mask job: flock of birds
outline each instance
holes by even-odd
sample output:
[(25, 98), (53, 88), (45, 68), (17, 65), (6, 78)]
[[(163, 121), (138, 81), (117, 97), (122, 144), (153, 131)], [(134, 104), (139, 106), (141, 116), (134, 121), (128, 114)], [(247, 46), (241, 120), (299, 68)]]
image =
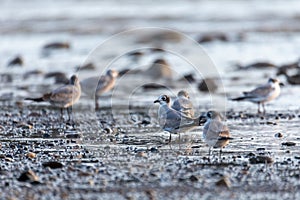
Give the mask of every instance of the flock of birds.
[[(200, 116), (196, 117), (192, 102), (187, 91), (183, 90), (178, 92), (177, 98), (171, 106), (171, 100), (169, 96), (164, 94), (159, 96), (153, 103), (159, 103), (158, 116), (159, 124), (162, 130), (170, 133), (169, 142), (171, 142), (171, 133), (178, 133), (180, 138), (180, 133), (189, 131), (201, 125), (204, 125), (203, 132), (203, 138), (209, 147), (209, 155), (212, 148), (220, 148), (220, 156), (223, 147), (227, 145), (232, 138), (231, 137), (228, 127), (222, 121), (223, 118), (221, 114), (216, 111), (211, 110)], [(95, 108), (99, 109), (98, 99), (104, 92), (108, 92), (114, 88), (118, 75), (118, 71), (110, 69), (102, 77), (90, 77), (80, 82), (77, 76), (73, 75), (67, 84), (60, 87), (50, 92), (45, 94), (38, 98), (26, 98), (26, 100), (31, 100), (37, 102), (48, 102), (52, 105), (61, 109), (61, 116), (63, 119), (63, 109), (67, 109), (69, 117), (67, 121), (71, 121), (72, 106), (80, 99), (81, 93), (81, 89), (83, 88), (91, 95), (95, 96)], [(258, 104), (258, 113), (266, 113), (264, 104), (278, 97), (280, 93), (280, 85), (282, 85), (279, 80), (270, 78), (266, 84), (258, 86), (258, 87), (248, 92), (244, 92), (243, 96), (231, 99), (234, 101), (249, 101)], [(262, 104), (263, 111), (259, 110)], [(95, 82), (98, 84), (94, 87)]]

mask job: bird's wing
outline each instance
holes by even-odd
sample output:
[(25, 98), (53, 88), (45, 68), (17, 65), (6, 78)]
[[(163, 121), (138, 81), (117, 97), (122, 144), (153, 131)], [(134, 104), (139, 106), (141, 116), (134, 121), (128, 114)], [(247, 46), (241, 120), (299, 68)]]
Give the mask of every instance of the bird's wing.
[(274, 89), (270, 84), (267, 84), (260, 86), (251, 91), (247, 92), (244, 92), (245, 97), (252, 98), (264, 98), (269, 96), (270, 94)]
[(102, 93), (110, 83), (110, 79), (111, 80), (108, 76), (103, 76), (97, 77), (99, 76), (95, 76), (93, 77), (92, 77), (85, 79), (80, 83), (82, 88), (83, 92), (91, 96), (93, 96), (98, 93)]
[(209, 125), (204, 127), (204, 129), (210, 133), (206, 135), (206, 137), (209, 141), (209, 139), (214, 139), (219, 140), (217, 139), (223, 138), (230, 137), (229, 128), (220, 121), (216, 120), (212, 120), (209, 124)]
[(179, 99), (176, 99), (173, 103), (172, 108), (177, 111), (180, 111), (181, 107), (179, 101)]
[(108, 85), (111, 79), (112, 78), (110, 78), (107, 76), (101, 76), (98, 81), (97, 88), (97, 89), (102, 88)]
[(163, 127), (164, 130), (171, 131), (171, 132), (179, 128), (181, 120), (181, 118), (180, 114), (176, 111), (170, 108), (161, 108), (159, 111), (159, 123), (161, 127)]
[(63, 86), (53, 91), (52, 92), (50, 97), (50, 101), (57, 103), (66, 103), (72, 101), (78, 96), (79, 92), (78, 90), (75, 86), (71, 85), (65, 85), (67, 86)]

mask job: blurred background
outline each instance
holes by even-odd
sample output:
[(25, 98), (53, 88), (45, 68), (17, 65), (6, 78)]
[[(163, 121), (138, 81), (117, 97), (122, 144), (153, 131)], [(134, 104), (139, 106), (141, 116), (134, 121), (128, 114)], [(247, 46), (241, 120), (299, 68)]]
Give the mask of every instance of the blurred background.
[[(298, 68), (298, 64), (300, 44), (300, 2), (296, 0), (287, 1), (283, 0), (251, 0), (247, 1), (239, 0), (217, 0), (159, 1), (108, 0), (99, 1), (95, 0), (82, 1), (74, 0), (47, 1), (29, 0), (25, 1), (19, 0), (5, 0), (0, 2), (0, 33), (1, 37), (0, 44), (1, 93), (9, 92), (10, 88), (7, 88), (7, 73), (11, 74), (12, 82), (16, 85), (40, 81), (44, 81), (42, 76), (37, 75), (60, 71), (69, 76), (76, 71), (77, 67), (88, 63), (90, 53), (99, 45), (113, 35), (118, 33), (136, 28), (149, 27), (169, 28), (176, 31), (180, 34), (161, 34), (159, 41), (156, 36), (145, 38), (139, 38), (139, 40), (159, 44), (164, 49), (164, 39), (181, 47), (182, 33), (199, 43), (221, 74), (227, 92), (239, 93), (245, 88), (236, 88), (236, 85), (251, 86), (266, 82), (268, 77), (275, 77), (280, 67), (293, 64)], [(122, 41), (116, 42), (111, 50), (115, 53), (99, 57), (93, 64), (92, 69), (103, 66), (104, 61), (120, 56), (116, 52), (124, 46), (132, 45), (132, 50), (135, 49), (134, 42)], [(184, 70), (185, 64), (180, 63), (180, 59), (170, 59), (169, 55), (163, 55), (171, 65)], [(132, 65), (132, 61), (124, 60), (119, 62), (114, 66), (120, 70)], [(149, 65), (157, 57), (145, 56), (140, 65)], [(280, 79), (286, 83), (286, 78), (281, 74)], [(28, 93), (21, 91), (17, 94), (24, 96)], [(25, 73), (29, 78), (20, 81)], [(287, 73), (297, 74), (298, 70)], [(247, 79), (243, 79), (245, 73), (247, 73)], [(95, 74), (94, 70), (89, 74)], [(47, 80), (49, 84), (53, 80)], [(246, 72), (240, 69), (246, 69)]]

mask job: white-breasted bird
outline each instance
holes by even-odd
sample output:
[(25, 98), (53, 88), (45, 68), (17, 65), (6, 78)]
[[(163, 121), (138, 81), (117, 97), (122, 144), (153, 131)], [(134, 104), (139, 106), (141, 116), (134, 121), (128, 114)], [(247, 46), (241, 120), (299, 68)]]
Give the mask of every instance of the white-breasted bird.
[(223, 124), (221, 114), (215, 111), (209, 111), (203, 116), (207, 119), (204, 125), (203, 133), (203, 137), (204, 141), (208, 144), (209, 148), (209, 156), (211, 151), (211, 147), (216, 148), (220, 148), (220, 155), (221, 157), (222, 148), (226, 146), (229, 142), (231, 138), (229, 130), (227, 126)]
[(170, 107), (171, 101), (170, 97), (167, 95), (160, 95), (158, 99), (153, 102), (161, 104), (158, 110), (158, 118), (160, 127), (165, 131), (169, 132), (170, 136), (169, 141), (171, 141), (171, 135), (172, 133), (176, 133), (185, 132), (193, 129), (202, 124), (200, 118), (190, 118), (186, 116), (182, 113), (178, 111), (177, 111)]
[(258, 113), (261, 113), (260, 109), (260, 105), (262, 105), (263, 111), (264, 114), (265, 112), (265, 103), (271, 101), (276, 98), (280, 95), (280, 86), (283, 85), (278, 79), (276, 79), (270, 78), (266, 84), (261, 85), (254, 89), (248, 92), (243, 92), (244, 96), (239, 97), (231, 99), (231, 100), (236, 101), (248, 101), (259, 104), (258, 105)]
[(80, 86), (78, 77), (76, 75), (72, 75), (70, 79), (69, 83), (58, 88), (50, 92), (45, 94), (41, 97), (37, 98), (27, 98), (24, 100), (31, 100), (37, 102), (48, 102), (52, 105), (61, 109), (61, 117), (63, 117), (63, 109), (67, 109), (69, 119), (68, 119), (70, 122), (71, 118), (71, 113), (73, 104), (77, 102), (79, 99), (81, 95), (81, 88)]
[(192, 118), (194, 117), (194, 110), (192, 102), (190, 101), (190, 97), (187, 91), (183, 90), (182, 90), (177, 93), (177, 98), (173, 103), (172, 108), (182, 113), (186, 116)]
[(90, 96), (95, 98), (95, 108), (98, 109), (99, 109), (99, 105), (98, 101), (101, 95), (104, 93), (108, 92), (114, 88), (116, 82), (116, 78), (117, 78), (119, 74), (118, 71), (114, 70), (115, 69), (111, 69), (107, 71), (105, 75), (98, 77), (100, 76), (96, 76), (90, 77), (85, 79), (80, 82), (83, 92)]

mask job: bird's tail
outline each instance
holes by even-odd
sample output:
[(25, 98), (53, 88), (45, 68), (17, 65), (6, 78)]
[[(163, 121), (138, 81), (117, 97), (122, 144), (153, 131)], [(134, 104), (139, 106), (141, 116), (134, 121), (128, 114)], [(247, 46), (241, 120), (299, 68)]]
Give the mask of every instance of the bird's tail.
[(37, 102), (43, 102), (44, 100), (44, 98), (42, 97), (38, 97), (40, 98), (25, 98), (25, 100), (29, 100)]
[(45, 94), (41, 97), (37, 98), (32, 98), (28, 97), (30, 98), (25, 98), (25, 100), (29, 100), (37, 102), (41, 102), (49, 100), (49, 99), (51, 95), (51, 93), (47, 93)]
[(229, 100), (236, 101), (241, 101), (246, 99), (246, 97), (244, 96), (242, 97), (232, 98)]

